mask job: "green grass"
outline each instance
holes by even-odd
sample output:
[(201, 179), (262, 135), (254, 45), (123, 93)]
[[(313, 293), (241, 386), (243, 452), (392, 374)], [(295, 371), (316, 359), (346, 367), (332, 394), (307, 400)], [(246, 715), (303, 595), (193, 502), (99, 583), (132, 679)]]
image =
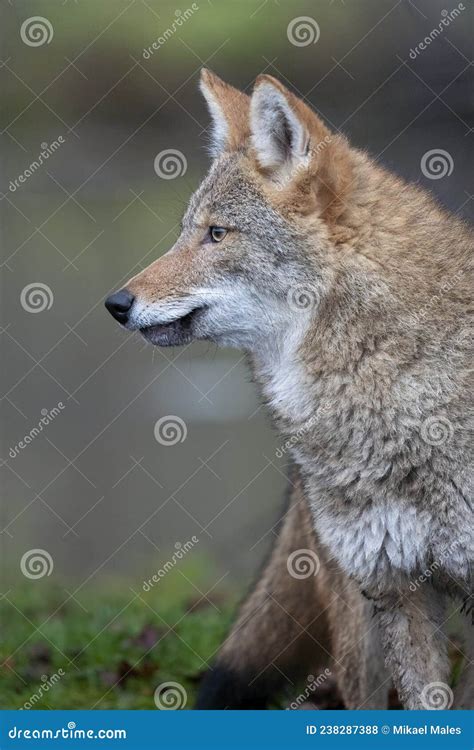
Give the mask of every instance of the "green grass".
[[(136, 598), (128, 583), (120, 586), (115, 583), (76, 594), (80, 605), (72, 599), (63, 604), (67, 596), (66, 590), (51, 587), (47, 580), (31, 581), (13, 590), (1, 604), (2, 643), (0, 654), (0, 708), (18, 709), (28, 703), (36, 709), (155, 709), (154, 692), (158, 686), (169, 681), (181, 683), (187, 694), (186, 708), (192, 707), (199, 680), (213, 654), (224, 639), (235, 609), (236, 597), (210, 594), (211, 604), (190, 586), (184, 562), (180, 569), (171, 572), (147, 593), (135, 585)], [(40, 687), (55, 674), (61, 676), (47, 691)], [(192, 573), (193, 581), (199, 580), (194, 563)]]
[[(214, 589), (206, 599), (198, 592), (208, 590), (210, 575), (209, 565), (195, 557), (192, 565), (185, 560), (145, 593), (140, 585), (114, 581), (78, 591), (76, 597), (65, 602), (68, 596), (64, 588), (52, 586), (47, 578), (27, 581), (12, 589), (0, 603), (2, 642), (0, 649), (0, 709), (34, 708), (39, 709), (156, 709), (154, 694), (159, 686), (169, 682), (178, 683), (186, 693), (186, 708), (192, 708), (201, 677), (224, 639), (235, 614), (238, 596), (226, 581), (226, 594)], [(452, 684), (456, 684), (463, 659), (457, 645), (458, 617), (452, 620), (449, 646), (452, 668)], [(339, 698), (330, 689), (327, 695), (323, 692), (316, 701), (318, 708), (337, 708)], [(43, 684), (57, 674), (52, 686), (46, 691)], [(277, 699), (271, 706), (280, 709), (286, 704)], [(293, 698), (300, 693), (296, 685), (291, 694)], [(398, 707), (395, 696), (389, 705)], [(75, 588), (69, 583), (68, 590), (72, 592)]]

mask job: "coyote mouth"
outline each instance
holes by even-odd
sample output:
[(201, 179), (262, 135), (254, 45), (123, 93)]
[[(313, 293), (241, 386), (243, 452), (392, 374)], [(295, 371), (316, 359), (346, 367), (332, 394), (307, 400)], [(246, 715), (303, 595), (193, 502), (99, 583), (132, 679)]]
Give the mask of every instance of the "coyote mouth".
[(177, 346), (189, 343), (195, 338), (195, 324), (197, 319), (206, 306), (202, 305), (195, 308), (186, 314), (170, 322), (162, 324), (157, 324), (141, 328), (140, 332), (147, 341), (157, 346)]

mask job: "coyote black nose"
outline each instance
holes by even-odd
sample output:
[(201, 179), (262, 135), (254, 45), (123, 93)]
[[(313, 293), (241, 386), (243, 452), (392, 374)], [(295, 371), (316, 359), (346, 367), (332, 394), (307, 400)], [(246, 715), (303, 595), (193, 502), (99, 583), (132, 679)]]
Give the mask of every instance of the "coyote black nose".
[(135, 296), (125, 288), (110, 295), (105, 301), (105, 305), (108, 310), (117, 321), (123, 324), (127, 322), (130, 310), (133, 304)]

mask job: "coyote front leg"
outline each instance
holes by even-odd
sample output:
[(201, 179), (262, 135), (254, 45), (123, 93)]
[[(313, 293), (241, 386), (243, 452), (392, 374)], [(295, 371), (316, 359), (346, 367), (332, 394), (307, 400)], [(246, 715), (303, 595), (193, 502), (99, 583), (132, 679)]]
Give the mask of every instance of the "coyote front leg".
[(347, 709), (387, 709), (388, 693), (392, 682), (385, 668), (378, 627), (373, 617), (374, 609), (373, 604), (363, 597), (356, 583), (338, 569), (332, 563), (328, 563), (321, 571), (322, 584), (325, 588), (330, 605), (327, 610), (331, 639), (331, 649), (333, 656), (333, 666), (340, 694)]
[(243, 605), (237, 620), (221, 649), (212, 668), (206, 675), (200, 690), (196, 709), (252, 709), (265, 708), (268, 701), (281, 687), (288, 686), (292, 680), (308, 674), (329, 661), (329, 641), (324, 602), (319, 601), (314, 576), (299, 579), (291, 576), (288, 569), (288, 558), (291, 553), (302, 548), (315, 554), (315, 539), (306, 502), (296, 483), (292, 492), (291, 504), (286, 514), (269, 560), (259, 580)]
[[(401, 701), (406, 709), (425, 709), (432, 708), (431, 701), (436, 688), (435, 683), (443, 683), (446, 687), (445, 693), (448, 697), (449, 665), (447, 654), (446, 641), (442, 631), (444, 608), (439, 596), (435, 591), (426, 587), (413, 592), (396, 593), (376, 598), (375, 603), (383, 648), (387, 666), (391, 673)], [(449, 704), (441, 707), (448, 708)]]

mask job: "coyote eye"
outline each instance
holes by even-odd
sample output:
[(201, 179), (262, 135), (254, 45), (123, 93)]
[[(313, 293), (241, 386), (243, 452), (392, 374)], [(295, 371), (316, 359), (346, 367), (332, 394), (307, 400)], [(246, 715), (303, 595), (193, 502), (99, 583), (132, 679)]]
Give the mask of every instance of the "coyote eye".
[(227, 229), (221, 227), (215, 226), (211, 226), (209, 229), (210, 236), (212, 241), (216, 243), (222, 241), (225, 237), (227, 233)]

